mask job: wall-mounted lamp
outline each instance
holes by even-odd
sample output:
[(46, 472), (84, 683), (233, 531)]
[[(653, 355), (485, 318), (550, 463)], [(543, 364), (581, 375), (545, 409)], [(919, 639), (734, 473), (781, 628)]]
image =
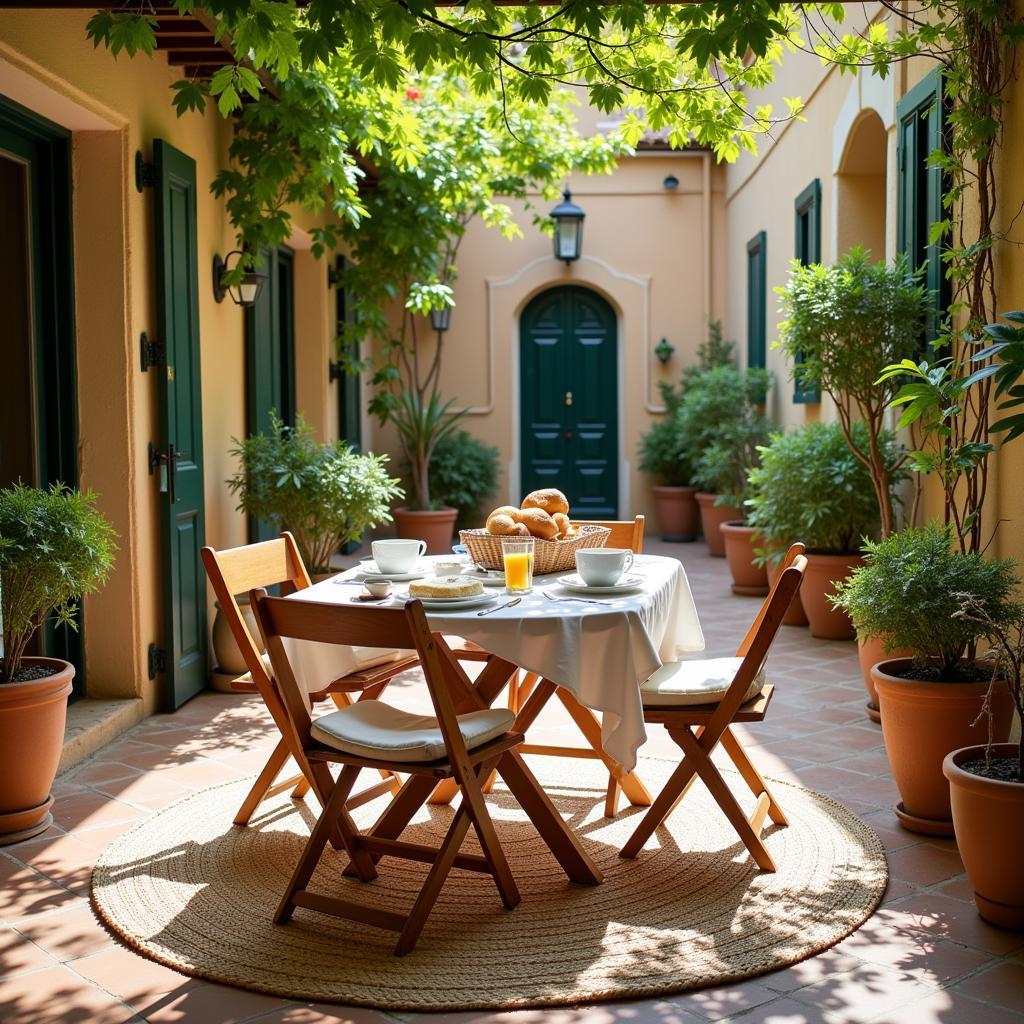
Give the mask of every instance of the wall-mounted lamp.
[(451, 307), (446, 305), (440, 308), (433, 308), (430, 312), (430, 319), (433, 330), (440, 332), (444, 332), (449, 330)]
[(666, 364), (674, 353), (675, 348), (663, 337), (660, 342), (654, 347), (654, 353), (658, 359), (662, 364)]
[(555, 221), (554, 254), (556, 258), (569, 263), (579, 258), (581, 253), (582, 230), (585, 213), (579, 206), (572, 202), (570, 189), (566, 188), (563, 194), (563, 201), (551, 211), (551, 217)]
[(663, 181), (663, 186), (666, 190), (673, 191), (677, 189), (680, 183), (678, 178), (673, 174), (668, 174)]
[[(269, 276), (266, 272), (254, 270), (246, 272), (239, 283), (226, 286), (223, 280), (226, 274), (236, 267), (244, 254), (239, 250), (233, 250), (223, 259), (217, 254), (213, 261), (213, 288), (215, 300), (219, 303), (229, 294), (235, 304), (244, 307), (251, 307), (256, 303)], [(234, 263), (230, 263), (232, 257), (237, 257)]]

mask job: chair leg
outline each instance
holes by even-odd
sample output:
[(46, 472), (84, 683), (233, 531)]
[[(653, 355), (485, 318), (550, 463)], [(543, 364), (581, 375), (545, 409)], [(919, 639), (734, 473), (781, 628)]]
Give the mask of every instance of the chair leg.
[[(319, 817), (272, 920), (277, 924), (284, 924), (292, 917), (295, 908), (294, 895), (306, 887), (329, 839), (336, 828), (341, 830), (346, 850), (362, 876), (365, 871), (365, 851), (360, 852), (357, 848), (357, 837), (345, 832), (351, 827), (344, 811), (344, 804), (360, 770), (353, 766), (345, 766)], [(371, 861), (370, 870), (374, 873), (365, 880), (375, 877), (376, 873)]]
[(233, 821), (235, 825), (247, 825), (256, 809), (265, 797), (277, 776), (290, 755), (289, 749), (283, 737), (276, 745), (262, 770), (238, 810)]
[(609, 774), (609, 778), (606, 792), (604, 816), (608, 818), (613, 818), (617, 815), (618, 800), (620, 789), (619, 784), (614, 775)]
[(506, 909), (510, 910), (519, 904), (521, 898), (509, 865), (496, 833), (481, 792), (479, 778), (492, 778), (497, 759), (478, 766), (477, 771), (467, 771), (462, 779), (461, 788), (463, 799), (462, 806), (466, 807), (473, 824), (484, 855), (488, 862), (497, 888)]
[(305, 775), (302, 775), (290, 794), (292, 800), (303, 799), (310, 789), (310, 784)]
[(760, 798), (762, 794), (767, 794), (769, 801), (767, 813), (774, 824), (781, 826), (789, 825), (786, 816), (762, 777), (751, 762), (745, 750), (728, 726), (721, 737), (721, 744), (755, 797)]
[(690, 758), (684, 757), (681, 763), (674, 771), (619, 853), (620, 858), (634, 859), (654, 832), (672, 812), (691, 787), (696, 777), (696, 769)]

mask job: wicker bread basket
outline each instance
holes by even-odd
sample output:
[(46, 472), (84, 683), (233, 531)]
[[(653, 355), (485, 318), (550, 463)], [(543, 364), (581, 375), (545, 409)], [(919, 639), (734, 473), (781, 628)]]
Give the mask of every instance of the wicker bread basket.
[[(585, 525), (579, 528), (578, 537), (561, 540), (548, 540), (535, 538), (534, 575), (540, 575), (571, 570), (575, 568), (575, 554), (579, 549), (604, 547), (612, 531), (605, 526)], [(490, 534), (486, 529), (460, 530), (460, 539), (475, 562), (490, 569), (503, 570), (502, 544), (503, 537)]]

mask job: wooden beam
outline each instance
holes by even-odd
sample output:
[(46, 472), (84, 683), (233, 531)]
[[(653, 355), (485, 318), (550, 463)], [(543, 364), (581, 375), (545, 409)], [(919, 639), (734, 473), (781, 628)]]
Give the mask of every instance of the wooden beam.
[(234, 55), (229, 51), (219, 47), (209, 48), (204, 48), (181, 50), (167, 50), (168, 65), (178, 66), (212, 64), (219, 66), (226, 64), (233, 64), (235, 60)]
[(222, 53), (226, 52), (221, 44), (208, 35), (168, 33), (157, 30), (157, 50), (174, 50), (189, 49)]

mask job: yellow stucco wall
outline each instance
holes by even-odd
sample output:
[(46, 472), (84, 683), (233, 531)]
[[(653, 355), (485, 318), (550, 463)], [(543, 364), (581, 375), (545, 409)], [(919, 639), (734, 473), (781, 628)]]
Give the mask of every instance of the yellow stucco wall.
[[(209, 270), (213, 257), (236, 247), (224, 206), (209, 193), (209, 184), (225, 161), (231, 128), (215, 111), (175, 116), (169, 86), (181, 76), (162, 56), (113, 59), (105, 49), (94, 49), (84, 33), (89, 13), (6, 11), (0, 24), (0, 93), (72, 130), (74, 199), (75, 293), (79, 390), (80, 483), (99, 492), (99, 505), (120, 533), (120, 550), (114, 575), (103, 591), (85, 601), (86, 660), (89, 696), (142, 696), (149, 711), (157, 704), (157, 683), (146, 678), (146, 648), (163, 636), (158, 485), (147, 469), (147, 444), (157, 439), (157, 383), (154, 371), (140, 371), (139, 332), (156, 333), (153, 189), (135, 190), (134, 161), (136, 150), (151, 160), (154, 138), (163, 139), (196, 160), (199, 299), (207, 543), (219, 548), (246, 542), (246, 526), (223, 482), (235, 469), (228, 452), (231, 438), (245, 433), (245, 335), (243, 311), (231, 302), (215, 303)], [(312, 218), (301, 217), (291, 243), (296, 252), (296, 375), (298, 407), (323, 435), (331, 426), (325, 360), (333, 332), (333, 293), (328, 294), (325, 267), (311, 257), (306, 232)]]

